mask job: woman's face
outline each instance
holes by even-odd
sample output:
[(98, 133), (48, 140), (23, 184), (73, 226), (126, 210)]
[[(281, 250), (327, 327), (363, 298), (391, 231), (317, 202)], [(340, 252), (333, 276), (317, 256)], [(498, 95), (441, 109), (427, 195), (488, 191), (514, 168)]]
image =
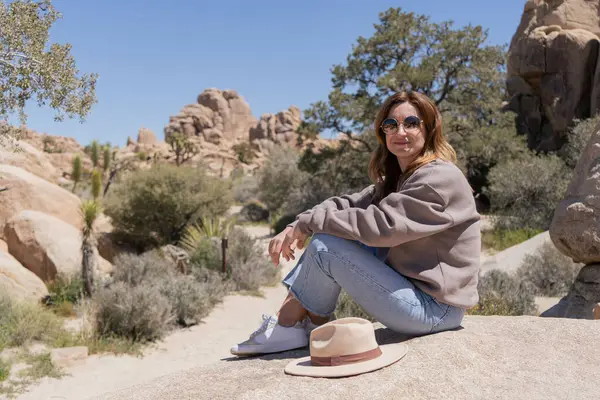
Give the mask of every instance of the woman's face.
[(425, 136), (424, 127), (419, 112), (412, 104), (405, 102), (393, 107), (382, 125), (382, 128), (385, 135), (388, 150), (397, 157), (402, 169), (405, 170), (421, 151), (425, 144)]

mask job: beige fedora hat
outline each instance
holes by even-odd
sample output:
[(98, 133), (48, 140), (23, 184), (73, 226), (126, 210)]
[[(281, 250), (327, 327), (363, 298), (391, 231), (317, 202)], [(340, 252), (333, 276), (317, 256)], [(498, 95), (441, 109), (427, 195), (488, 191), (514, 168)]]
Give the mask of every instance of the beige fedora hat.
[(396, 343), (384, 345), (378, 345), (372, 323), (362, 318), (342, 318), (327, 323), (313, 330), (310, 336), (310, 356), (298, 359), (288, 363), (284, 370), (287, 374), (299, 376), (322, 377), (343, 377), (367, 373), (390, 365), (401, 359), (408, 351), (407, 345), (403, 343)]

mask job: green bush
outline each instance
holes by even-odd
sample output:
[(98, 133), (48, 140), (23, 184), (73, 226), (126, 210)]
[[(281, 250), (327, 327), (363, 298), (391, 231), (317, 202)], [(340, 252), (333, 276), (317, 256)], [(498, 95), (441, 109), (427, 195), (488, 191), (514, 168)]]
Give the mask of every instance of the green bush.
[(376, 322), (376, 320), (364, 311), (364, 309), (359, 305), (343, 290), (341, 290), (340, 295), (337, 302), (335, 312), (335, 318), (355, 317), (360, 318), (366, 319), (372, 322)]
[(574, 169), (584, 149), (594, 132), (594, 129), (600, 121), (600, 114), (597, 116), (583, 120), (578, 120), (574, 121), (574, 125), (566, 137), (567, 141), (556, 154), (565, 161), (565, 163), (570, 169)]
[(533, 254), (527, 254), (517, 273), (518, 278), (525, 282), (529, 283), (533, 290), (534, 294), (539, 296), (558, 297), (566, 295), (583, 265), (583, 264), (574, 263), (571, 258), (563, 254), (551, 243), (545, 243)]
[(233, 194), (235, 201), (240, 204), (244, 204), (251, 200), (256, 199), (258, 195), (258, 181), (256, 176), (252, 175), (245, 175), (238, 178), (233, 181)]
[(194, 248), (190, 255), (190, 261), (194, 269), (195, 268), (203, 268), (215, 271), (222, 271), (221, 238), (212, 238), (204, 236), (195, 241)]
[(175, 243), (180, 239), (186, 227), (197, 222), (201, 217), (209, 215), (215, 217), (223, 215), (229, 208), (232, 202), (231, 193), (226, 182), (209, 176), (200, 169), (174, 166), (166, 164), (158, 164), (147, 170), (141, 170), (130, 173), (112, 190), (105, 201), (105, 212), (112, 220), (116, 237), (142, 251), (154, 247)]
[(257, 155), (254, 148), (249, 142), (244, 141), (234, 145), (232, 148), (238, 158), (239, 161), (245, 164), (250, 164), (256, 159)]
[(496, 229), (482, 233), (482, 243), (484, 247), (500, 251), (516, 245), (525, 241), (543, 232), (541, 229), (522, 228), (518, 229)]
[(77, 304), (82, 297), (83, 289), (83, 284), (80, 274), (75, 274), (70, 276), (60, 273), (55, 278), (55, 279), (47, 284), (49, 294), (45, 301), (49, 305), (58, 305), (62, 303), (66, 303)]
[(5, 294), (0, 294), (0, 351), (5, 348), (20, 346), (36, 341), (43, 342), (52, 345), (58, 342), (68, 341), (70, 337), (69, 333), (64, 329), (61, 319), (49, 310), (44, 309), (41, 305), (27, 302), (14, 301)]
[(505, 315), (509, 316), (526, 315), (534, 315), (537, 310), (533, 293), (528, 284), (509, 274), (503, 271), (497, 270), (491, 270), (482, 277), (481, 276), (478, 284), (479, 300), (478, 304), (466, 313), (476, 315)]
[(11, 365), (12, 364), (0, 357), (0, 383), (6, 380), (10, 376), (11, 366)]
[(560, 158), (554, 155), (542, 156), (540, 155), (506, 162), (495, 166), (489, 173), (490, 186), (487, 191), (492, 204), (492, 211), (497, 215), (509, 218), (499, 218), (496, 227), (504, 229), (527, 228), (545, 230), (549, 228), (556, 206), (563, 197), (571, 177), (571, 172)]
[(284, 145), (273, 146), (267, 157), (265, 164), (258, 170), (257, 174), (259, 193), (259, 200), (265, 204), (271, 213), (277, 213), (284, 205), (291, 191), (305, 180), (304, 173), (299, 170), (298, 165), (298, 154), (295, 149)]

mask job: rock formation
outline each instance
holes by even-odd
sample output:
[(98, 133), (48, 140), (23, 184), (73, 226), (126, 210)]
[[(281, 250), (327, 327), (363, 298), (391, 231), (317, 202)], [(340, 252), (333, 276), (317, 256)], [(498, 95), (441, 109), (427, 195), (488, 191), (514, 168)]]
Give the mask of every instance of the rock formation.
[(56, 217), (61, 220), (77, 228), (81, 227), (82, 219), (79, 213), (80, 199), (70, 192), (57, 185), (32, 174), (23, 169), (13, 166), (0, 164), (0, 187), (5, 187), (9, 189), (0, 194), (0, 238), (3, 237), (2, 230), (7, 220), (19, 212), (26, 209), (40, 211)]
[(287, 110), (283, 110), (276, 114), (263, 114), (257, 124), (257, 125), (249, 129), (249, 139), (251, 142), (255, 140), (266, 139), (276, 142), (293, 142), (296, 138), (296, 130), (300, 124), (301, 120), (301, 113), (298, 107), (292, 106)]
[(554, 308), (541, 316), (559, 316), (592, 319), (594, 306), (600, 302), (600, 124), (598, 124), (575, 168), (574, 176), (568, 187), (564, 199), (557, 205), (550, 229), (550, 237), (557, 248), (576, 262), (587, 264), (580, 272), (571, 288), (569, 294)]
[[(25, 210), (12, 217), (4, 227), (4, 233), (10, 254), (25, 267), (46, 282), (54, 279), (59, 272), (68, 275), (81, 273), (82, 253), (81, 249), (82, 241), (81, 234), (79, 230), (55, 217), (37, 211)], [(102, 276), (111, 272), (113, 266), (96, 253), (98, 269), (97, 273)]]
[(257, 123), (256, 119), (252, 114), (249, 106), (243, 97), (233, 90), (222, 91), (218, 89), (212, 88), (204, 91), (197, 97), (197, 103), (187, 105), (176, 115), (171, 117), (169, 123), (165, 128), (165, 140), (172, 133), (179, 132), (189, 137), (200, 136), (208, 142), (218, 144), (224, 139), (232, 140), (247, 137), (249, 129)]
[(0, 289), (2, 294), (6, 294), (14, 299), (23, 300), (32, 300), (36, 301), (47, 295), (48, 291), (42, 280), (32, 272), (25, 268), (12, 256), (0, 249)]
[(570, 125), (574, 119), (583, 119), (594, 115), (600, 108), (600, 69), (598, 65), (600, 24), (599, 7), (598, 1), (581, 0), (527, 0), (519, 26), (512, 39), (509, 50), (507, 72), (507, 91), (510, 97), (508, 108), (517, 113), (516, 123), (518, 132), (527, 135), (529, 148), (540, 150), (556, 150), (563, 144)]

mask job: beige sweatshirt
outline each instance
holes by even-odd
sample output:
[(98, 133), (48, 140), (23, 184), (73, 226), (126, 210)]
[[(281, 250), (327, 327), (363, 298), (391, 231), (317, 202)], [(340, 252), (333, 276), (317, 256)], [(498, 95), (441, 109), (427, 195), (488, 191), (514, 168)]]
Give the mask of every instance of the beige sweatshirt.
[(378, 205), (371, 204), (374, 188), (373, 184), (359, 193), (331, 198), (299, 215), (294, 223), (304, 233), (325, 233), (361, 242), (372, 247), (390, 247), (387, 263), (409, 279), (419, 288), (441, 302), (467, 309), (478, 303), (477, 287), (480, 264), (481, 239), (480, 228), (480, 216), (477, 211), (471, 189), (464, 175), (456, 165), (445, 161), (437, 160), (420, 168), (401, 184), (397, 192), (392, 193), (380, 201)]

